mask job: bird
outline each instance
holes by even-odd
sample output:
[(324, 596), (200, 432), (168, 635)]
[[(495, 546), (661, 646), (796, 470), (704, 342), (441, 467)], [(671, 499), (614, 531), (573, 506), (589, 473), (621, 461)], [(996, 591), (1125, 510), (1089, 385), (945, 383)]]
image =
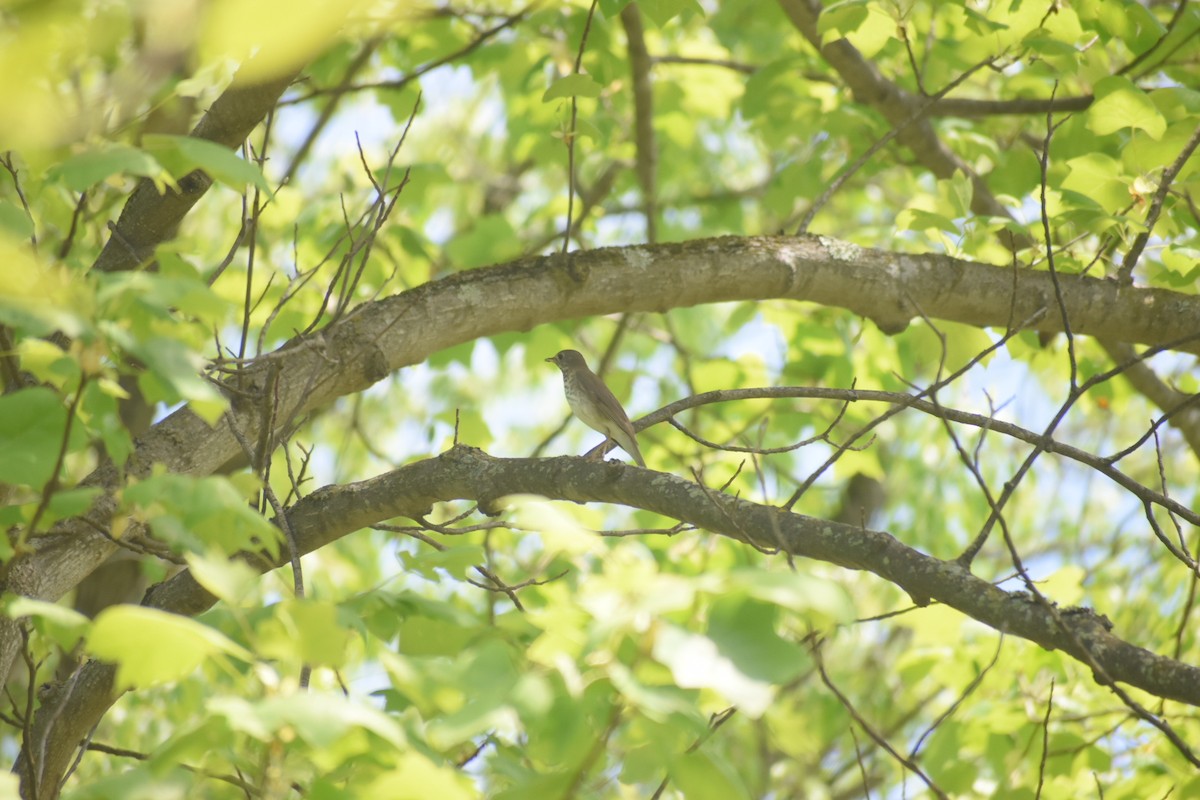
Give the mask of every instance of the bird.
[(637, 443), (634, 428), (621, 404), (600, 378), (590, 370), (582, 354), (575, 350), (566, 349), (545, 360), (555, 364), (562, 371), (566, 400), (576, 417), (593, 429), (612, 439), (642, 467), (646, 465)]

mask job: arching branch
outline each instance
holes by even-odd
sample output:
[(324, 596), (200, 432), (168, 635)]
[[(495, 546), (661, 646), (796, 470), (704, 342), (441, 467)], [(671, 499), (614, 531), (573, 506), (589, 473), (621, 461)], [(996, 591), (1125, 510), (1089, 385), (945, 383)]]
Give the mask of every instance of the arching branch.
[[(598, 463), (581, 458), (499, 459), (471, 447), (457, 446), (450, 451), (361, 482), (326, 487), (302, 499), (287, 512), (299, 551), (309, 553), (357, 530), (394, 517), (423, 518), (435, 503), (464, 498), (498, 514), (507, 495), (532, 494), (581, 503), (604, 502), (648, 510), (768, 551), (782, 546), (794, 557), (818, 560), (849, 569), (867, 571), (904, 589), (917, 603), (941, 602), (997, 630), (1100, 666), (1109, 677), (1162, 698), (1200, 706), (1200, 668), (1143, 649), (1114, 634), (1106, 617), (1086, 608), (1061, 609), (1056, 616), (1021, 592), (1006, 592), (955, 564), (920, 553), (887, 533), (795, 514), (723, 494), (678, 477), (610, 462)], [(44, 742), (40, 786), (54, 786), (74, 749), (117, 697), (114, 687), (115, 667), (90, 661), (75, 679), (44, 700), (33, 727), (34, 741)], [(193, 616), (209, 608), (216, 600), (185, 570), (148, 592), (147, 606)], [(23, 780), (29, 780), (25, 757), (17, 764)], [(287, 553), (273, 566), (282, 566)]]

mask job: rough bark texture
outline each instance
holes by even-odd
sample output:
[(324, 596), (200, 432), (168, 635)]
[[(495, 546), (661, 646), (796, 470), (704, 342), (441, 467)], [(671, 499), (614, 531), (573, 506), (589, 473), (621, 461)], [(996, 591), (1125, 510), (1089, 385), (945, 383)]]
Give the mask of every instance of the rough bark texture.
[[(283, 424), (370, 386), (397, 369), (421, 362), (439, 350), (478, 338), (559, 320), (626, 311), (656, 311), (729, 300), (790, 299), (844, 307), (875, 320), (884, 330), (899, 331), (918, 313), (972, 325), (1002, 327), (1032, 318), (1035, 331), (1063, 330), (1049, 274), (984, 265), (945, 257), (887, 253), (820, 237), (725, 238), (676, 244), (614, 248), (532, 259), (458, 274), (361, 307), (315, 334), (289, 343), (249, 370), (242, 391), (261, 392), (271, 374), (278, 374), (276, 419)], [(1200, 298), (1169, 291), (1120, 287), (1113, 282), (1076, 276), (1058, 278), (1073, 332), (1200, 353)], [(33, 542), (33, 552), (14, 559), (6, 575), (8, 591), (51, 601), (62, 596), (116, 548), (99, 530), (105, 530), (114, 505), (105, 497), (87, 514), (87, 520), (67, 520)], [(212, 429), (185, 407), (153, 427), (141, 440), (127, 471), (140, 475), (158, 462), (172, 471), (195, 475), (213, 474), (242, 456), (226, 420)], [(230, 417), (249, 440), (256, 441), (260, 418), (255, 404), (235, 405)], [(12, 622), (0, 621), (0, 668), (6, 675), (20, 643)], [(88, 479), (89, 485), (115, 486), (116, 471), (105, 470)]]
[[(322, 488), (298, 502), (287, 515), (301, 552), (312, 552), (351, 532), (392, 518), (424, 516), (435, 503), (459, 499), (477, 502), (481, 508), (499, 509), (506, 495), (533, 494), (581, 503), (603, 502), (650, 510), (709, 532), (767, 549), (784, 548), (794, 556), (823, 561), (849, 569), (869, 571), (903, 588), (919, 603), (940, 601), (993, 628), (1101, 667), (1108, 677), (1164, 698), (1200, 706), (1200, 669), (1153, 653), (1111, 634), (1107, 620), (1086, 608), (1050, 610), (1021, 592), (1007, 592), (957, 566), (914, 550), (887, 533), (796, 514), (739, 499), (673, 475), (648, 471), (613, 462), (598, 463), (581, 458), (499, 459), (462, 445), (442, 454), (361, 482)], [(36, 759), (41, 800), (58, 796), (54, 789), (78, 745), (117, 697), (113, 666), (92, 661), (71, 680), (54, 688), (37, 715), (32, 738), (40, 746)], [(216, 602), (186, 570), (149, 591), (147, 606), (193, 616)], [(34, 776), (27, 751), (17, 766), (26, 788)]]
[[(124, 207), (113, 232), (93, 266), (98, 271), (115, 271), (134, 269), (150, 260), (157, 246), (174, 237), (181, 221), (212, 184), (212, 179), (198, 170), (180, 180), (178, 189), (161, 193), (149, 178), (140, 181)], [(189, 135), (235, 149), (275, 106), (280, 96), (296, 75), (292, 72), (267, 83), (232, 86), (217, 99)]]
[(1009, 216), (1009, 210), (996, 199), (983, 179), (937, 137), (928, 116), (915, 119), (926, 99), (914, 96), (887, 80), (878, 69), (845, 39), (833, 40), (822, 46), (818, 23), (823, 7), (813, 0), (779, 0), (783, 11), (800, 32), (847, 84), (856, 101), (879, 110), (898, 131), (897, 140), (912, 151), (919, 162), (939, 178), (945, 179), (960, 171), (970, 177), (974, 189), (971, 205), (973, 213), (990, 216)]

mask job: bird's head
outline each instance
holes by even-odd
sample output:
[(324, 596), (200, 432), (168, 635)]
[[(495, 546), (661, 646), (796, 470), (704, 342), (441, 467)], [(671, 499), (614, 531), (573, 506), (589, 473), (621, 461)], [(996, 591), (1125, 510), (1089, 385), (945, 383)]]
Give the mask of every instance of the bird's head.
[(564, 372), (570, 369), (586, 368), (586, 363), (583, 357), (578, 351), (569, 349), (561, 351), (552, 357), (545, 359), (548, 362), (554, 363), (557, 366)]

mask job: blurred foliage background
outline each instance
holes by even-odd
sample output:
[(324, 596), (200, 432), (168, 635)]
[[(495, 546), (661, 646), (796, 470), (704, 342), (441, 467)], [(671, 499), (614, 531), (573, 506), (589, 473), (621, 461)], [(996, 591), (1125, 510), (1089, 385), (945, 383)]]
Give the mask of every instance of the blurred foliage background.
[[(107, 459), (124, 464), (145, 426), (183, 404), (215, 425), (231, 401), (210, 379), (366, 303), (491, 264), (570, 249), (809, 231), (895, 254), (930, 253), (1044, 272), (1049, 231), (1056, 270), (1194, 295), (1199, 257), (1195, 143), (1200, 124), (1200, 5), (1190, 1), (999, 2), (610, 0), (523, 5), (501, 2), (7, 0), (0, 12), (0, 317), (6, 393), (0, 399), (5, 562), (100, 496), (84, 479)], [(449, 503), (416, 528), (410, 519), (355, 533), (305, 557), (306, 597), (298, 599), (288, 569), (262, 576), (229, 555), (277, 538), (253, 474), (185, 475), (160, 469), (126, 481), (110, 533), (147, 521), (162, 551), (132, 553), (136, 591), (186, 565), (221, 602), (194, 620), (116, 604), (94, 618), (7, 595), (9, 616), (28, 620), (0, 731), (5, 754), (28, 753), (38, 683), (71, 678), (71, 648), (117, 663), (124, 694), (91, 735), (62, 792), (69, 797), (1067, 797), (1144, 798), (1200, 794), (1187, 754), (1069, 657), (1001, 634), (939, 604), (917, 609), (902, 590), (870, 574), (760, 552), (635, 508), (520, 501), (497, 521)], [(1146, 436), (1164, 397), (1118, 375), (1076, 397), (1071, 386), (1113, 368), (1117, 344), (1020, 332), (986, 355), (1003, 331), (927, 319), (891, 335), (845, 309), (770, 299), (573, 320), (464, 341), (299, 421), (274, 458), (268, 479), (280, 498), (369, 477), (465, 442), (498, 457), (584, 453), (599, 437), (569, 417), (557, 371), (542, 360), (565, 347), (580, 349), (635, 418), (693, 393), (746, 387), (815, 386), (911, 392), (964, 368), (936, 400), (1040, 432), (1067, 406), (1053, 435), (1099, 457), (1134, 447), (1118, 464), (1133, 479), (1193, 507), (1197, 456), (1178, 415)], [(1194, 554), (1196, 533), (1078, 463), (1043, 455), (1018, 482), (1002, 513), (1014, 547), (1046, 598), (1096, 607), (1128, 641), (1191, 664), (1200, 661), (1193, 614), (1197, 574), (1158, 543), (1152, 522)], [(796, 512), (878, 529), (935, 558), (955, 559), (985, 526), (990, 506), (1031, 453), (1026, 444), (907, 411), (877, 426), (869, 445), (844, 452), (796, 503)], [(649, 466), (763, 503), (780, 504), (884, 406), (811, 400), (756, 400), (705, 405), (678, 418), (704, 440), (763, 450), (829, 436), (773, 455), (717, 450), (660, 424), (638, 436)], [(112, 227), (140, 180), (162, 191), (185, 188), (197, 168), (215, 181), (171, 237), (134, 271), (94, 269), (102, 248), (126, 246)], [(217, 100), (238, 87), (285, 80), (275, 109), (233, 150), (186, 136)], [(1154, 385), (1181, 404), (1197, 391), (1193, 357), (1166, 351), (1145, 361)], [(1019, 591), (1010, 550), (995, 535), (973, 563), (973, 573)], [(1200, 737), (1194, 708), (1133, 692), (1194, 748)], [(513, 587), (521, 607), (473, 569), (478, 565)], [(121, 414), (133, 397), (145, 403), (141, 424)], [(946, 293), (971, 293), (946, 272)]]

